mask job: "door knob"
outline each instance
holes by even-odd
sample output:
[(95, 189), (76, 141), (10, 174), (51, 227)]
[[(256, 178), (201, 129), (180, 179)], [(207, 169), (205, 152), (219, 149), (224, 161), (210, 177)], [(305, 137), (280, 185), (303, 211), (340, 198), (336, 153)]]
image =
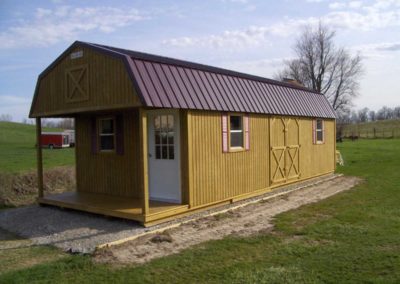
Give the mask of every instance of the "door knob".
[(148, 157), (151, 158), (152, 157), (151, 153), (148, 153)]

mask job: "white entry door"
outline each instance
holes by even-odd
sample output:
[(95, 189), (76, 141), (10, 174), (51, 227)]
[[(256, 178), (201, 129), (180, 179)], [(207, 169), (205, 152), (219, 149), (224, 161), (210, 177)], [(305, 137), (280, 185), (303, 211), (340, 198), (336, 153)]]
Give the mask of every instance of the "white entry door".
[(149, 189), (150, 199), (153, 200), (177, 203), (181, 203), (180, 157), (180, 145), (179, 112), (176, 110), (156, 110), (149, 111), (148, 120), (148, 161)]

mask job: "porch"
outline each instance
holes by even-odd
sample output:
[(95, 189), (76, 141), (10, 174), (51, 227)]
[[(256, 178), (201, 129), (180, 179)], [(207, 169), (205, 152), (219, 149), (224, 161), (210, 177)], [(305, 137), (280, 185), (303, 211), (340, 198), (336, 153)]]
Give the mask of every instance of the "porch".
[(159, 219), (163, 219), (177, 214), (182, 213), (188, 210), (188, 205), (149, 200), (148, 214), (143, 214), (142, 204), (143, 204), (142, 200), (135, 198), (123, 197), (93, 193), (83, 192), (66, 192), (59, 194), (47, 195), (38, 199), (39, 204), (43, 204), (56, 206), (78, 210), (109, 216), (133, 220), (145, 223), (151, 222)]

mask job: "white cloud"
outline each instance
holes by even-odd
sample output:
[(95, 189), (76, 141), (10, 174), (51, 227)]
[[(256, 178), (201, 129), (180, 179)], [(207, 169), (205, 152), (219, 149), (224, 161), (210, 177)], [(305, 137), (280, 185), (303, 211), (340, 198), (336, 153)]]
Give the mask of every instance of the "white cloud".
[(229, 2), (243, 4), (247, 4), (248, 2), (248, 0), (221, 0), (224, 2)]
[(79, 34), (90, 31), (99, 31), (105, 33), (109, 33), (119, 28), (127, 26), (137, 21), (148, 19), (149, 16), (133, 8), (128, 9), (124, 9), (109, 7), (96, 7), (74, 8), (67, 6), (60, 6), (53, 9), (36, 8), (34, 18), (30, 21), (24, 21), (20, 24), (11, 27), (7, 30), (0, 33), (0, 48), (9, 48), (39, 46), (46, 46), (67, 40), (69, 41), (75, 39)]
[(359, 30), (367, 31), (382, 28), (396, 26), (400, 26), (400, 1), (388, 0), (380, 0), (369, 6), (361, 7), (362, 3), (359, 1), (353, 1), (348, 4), (354, 8), (353, 10), (335, 11), (330, 12), (319, 19), (314, 17), (304, 18), (287, 18), (280, 22), (266, 26), (253, 26), (240, 30), (228, 30), (218, 34), (195, 37), (182, 37), (163, 40), (163, 44), (178, 47), (189, 47), (198, 46), (204, 48), (238, 48), (251, 47), (268, 44), (272, 40), (271, 36), (280, 37), (287, 37), (296, 34), (306, 25), (314, 25), (318, 23), (320, 19), (326, 24), (330, 26), (334, 29)]
[(400, 50), (400, 41), (396, 41), (398, 42), (387, 42), (375, 44), (367, 44), (354, 46), (353, 45), (352, 50), (356, 52), (360, 52), (364, 56), (362, 57), (370, 58), (374, 59), (385, 58), (392, 55), (389, 53), (395, 52), (399, 52)]
[(329, 4), (329, 8), (334, 10), (343, 9), (357, 9), (362, 7), (363, 6), (363, 2), (361, 1), (351, 1), (347, 3), (345, 2), (333, 2)]
[(348, 7), (351, 8), (355, 9), (360, 8), (361, 8), (363, 3), (361, 2), (363, 1), (351, 1), (350, 3), (349, 1)]
[(209, 48), (223, 48), (228, 46), (231, 48), (242, 48), (254, 46), (265, 45), (269, 43), (268, 39), (270, 35), (275, 36), (281, 36), (285, 37), (297, 32), (299, 28), (311, 22), (317, 23), (319, 19), (311, 18), (307, 21), (301, 20), (288, 20), (285, 22), (272, 25), (267, 27), (261, 26), (251, 26), (243, 30), (229, 30), (225, 31), (221, 34), (210, 35), (202, 37), (185, 37), (169, 39), (163, 41), (162, 44), (178, 47), (188, 47), (197, 46)]
[(341, 9), (346, 7), (346, 3), (340, 2), (332, 2), (334, 3), (330, 3), (329, 6), (330, 9)]

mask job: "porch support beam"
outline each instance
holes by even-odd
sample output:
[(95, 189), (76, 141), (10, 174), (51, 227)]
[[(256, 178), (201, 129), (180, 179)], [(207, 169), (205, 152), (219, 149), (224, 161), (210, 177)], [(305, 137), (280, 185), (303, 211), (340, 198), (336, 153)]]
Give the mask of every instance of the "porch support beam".
[(139, 124), (140, 146), (140, 158), (141, 180), (142, 202), (142, 212), (145, 221), (147, 215), (149, 214), (149, 198), (148, 175), (148, 152), (147, 129), (147, 111), (141, 107), (139, 110)]
[(37, 165), (38, 185), (38, 197), (41, 198), (43, 197), (43, 160), (42, 156), (41, 137), (42, 128), (41, 125), (41, 118), (37, 116), (36, 121), (36, 138), (37, 158)]

